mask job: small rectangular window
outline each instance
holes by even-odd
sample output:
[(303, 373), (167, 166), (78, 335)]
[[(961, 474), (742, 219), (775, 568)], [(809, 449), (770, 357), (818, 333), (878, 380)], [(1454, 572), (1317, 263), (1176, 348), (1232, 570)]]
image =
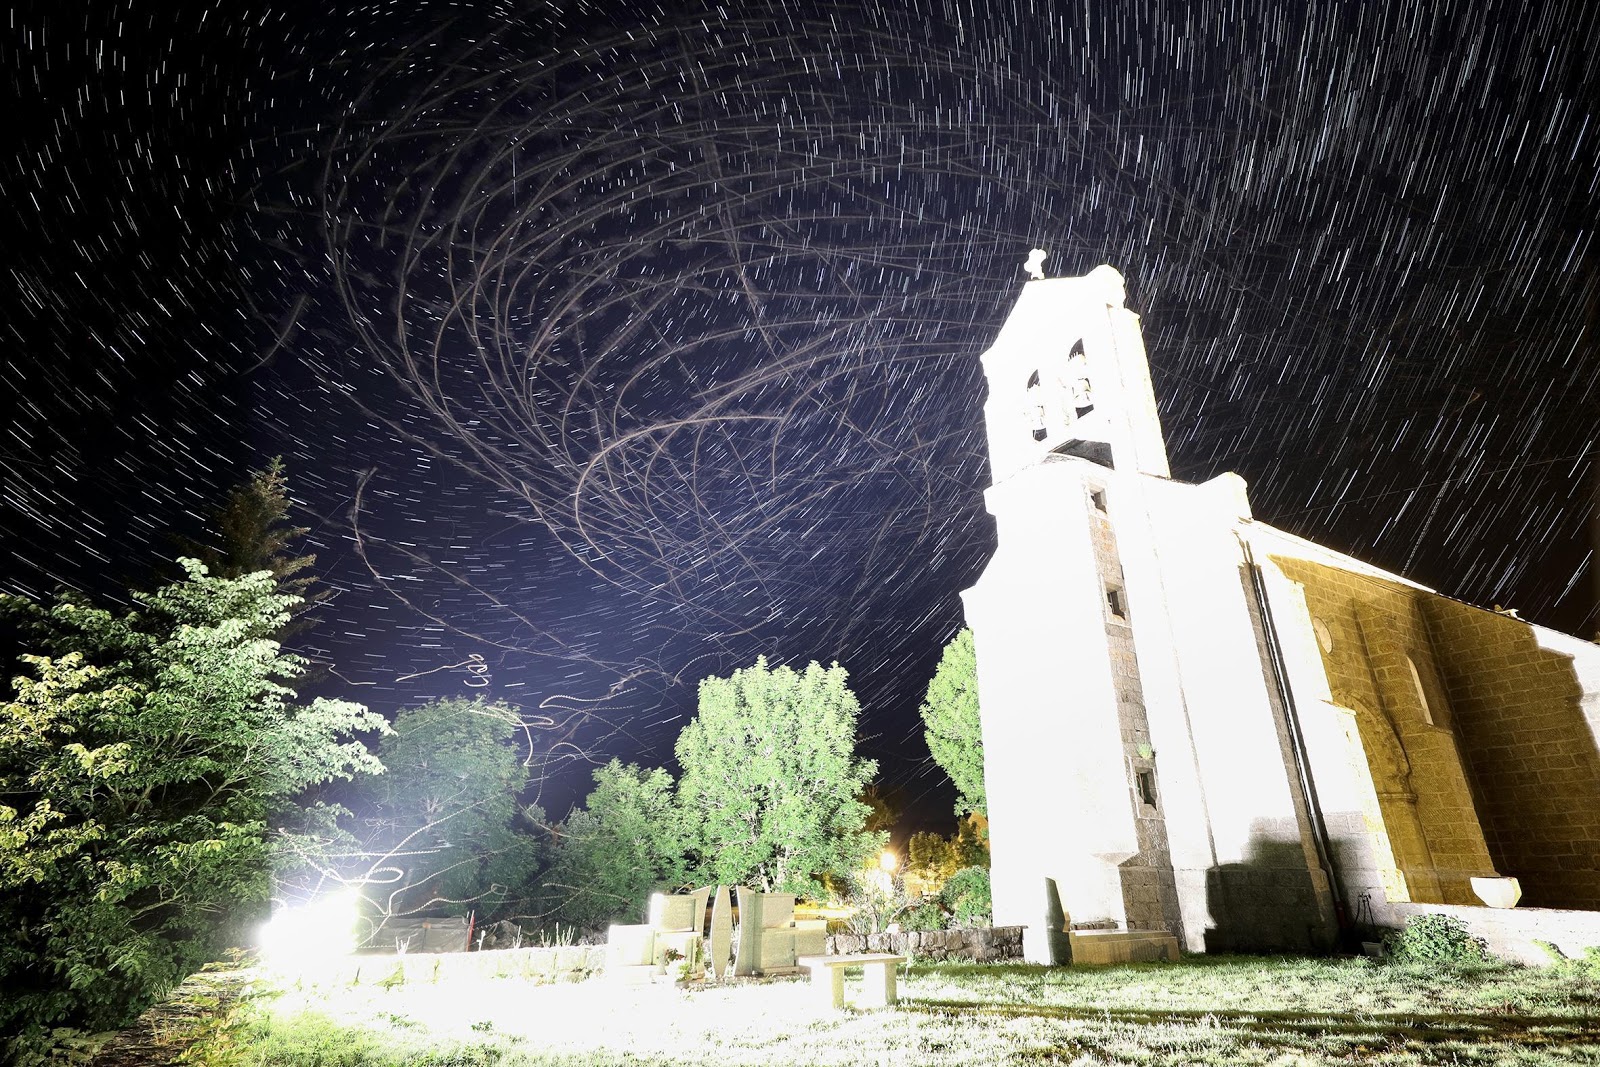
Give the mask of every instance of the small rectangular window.
[(1137, 771), (1136, 780), (1140, 798), (1142, 803), (1153, 808), (1157, 806), (1157, 797), (1153, 770), (1146, 769)]
[(1106, 591), (1107, 603), (1112, 616), (1118, 619), (1126, 620), (1127, 614), (1124, 593), (1119, 587), (1109, 587)]
[(1091, 489), (1090, 494), (1091, 502), (1096, 509), (1103, 513), (1108, 511), (1106, 499), (1106, 494), (1104, 489)]

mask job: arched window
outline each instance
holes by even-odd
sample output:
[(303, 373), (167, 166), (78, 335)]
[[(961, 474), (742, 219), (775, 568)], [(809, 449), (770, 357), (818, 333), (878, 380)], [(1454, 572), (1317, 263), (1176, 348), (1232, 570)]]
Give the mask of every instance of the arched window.
[(1036, 369), (1028, 380), (1026, 388), (1027, 398), (1024, 411), (1032, 424), (1032, 433), (1034, 441), (1044, 441), (1048, 435), (1045, 406), (1040, 373)]
[(1086, 356), (1082, 339), (1078, 339), (1069, 352), (1067, 362), (1067, 386), (1071, 395), (1073, 410), (1076, 417), (1081, 418), (1090, 413), (1094, 406)]

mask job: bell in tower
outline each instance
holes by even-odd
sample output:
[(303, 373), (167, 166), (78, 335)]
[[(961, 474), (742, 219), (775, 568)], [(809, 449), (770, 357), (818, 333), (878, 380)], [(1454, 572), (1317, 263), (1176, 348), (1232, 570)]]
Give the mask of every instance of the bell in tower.
[(1122, 275), (1107, 265), (1079, 278), (1036, 278), (1028, 282), (993, 346), (982, 356), (990, 391), (985, 410), (994, 483), (1054, 454), (1084, 458), (1105, 466), (1167, 476), (1168, 468), (1137, 316), (1124, 307), (1125, 291)]

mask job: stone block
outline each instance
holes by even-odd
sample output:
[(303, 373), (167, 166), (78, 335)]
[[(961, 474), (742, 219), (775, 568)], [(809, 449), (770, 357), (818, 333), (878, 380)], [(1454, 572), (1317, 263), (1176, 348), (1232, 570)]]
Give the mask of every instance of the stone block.
[(1177, 961), (1180, 957), (1177, 939), (1165, 931), (1088, 931), (1069, 933), (1068, 938), (1072, 964), (1100, 965), (1130, 962)]

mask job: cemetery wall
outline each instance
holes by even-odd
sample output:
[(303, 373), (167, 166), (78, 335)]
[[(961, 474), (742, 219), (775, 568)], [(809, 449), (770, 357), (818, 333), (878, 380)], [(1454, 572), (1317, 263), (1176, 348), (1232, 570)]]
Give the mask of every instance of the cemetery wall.
[(833, 955), (872, 952), (891, 953), (932, 960), (970, 960), (981, 962), (1019, 959), (1023, 958), (1023, 926), (898, 932), (867, 935), (834, 935), (827, 938), (827, 953)]
[(354, 985), (397, 984), (431, 984), (466, 979), (507, 978), (540, 982), (577, 981), (602, 973), (605, 961), (606, 946), (571, 945), (471, 952), (356, 955), (338, 961), (333, 980)]
[(1444, 914), (1461, 920), (1474, 935), (1484, 938), (1491, 953), (1502, 959), (1534, 966), (1545, 966), (1555, 962), (1550, 953), (1536, 943), (1542, 941), (1553, 944), (1565, 957), (1582, 960), (1587, 949), (1600, 947), (1600, 912), (1530, 908), (1498, 909), (1494, 908), (1396, 904), (1381, 917), (1387, 926), (1397, 929), (1410, 917), (1431, 914)]

